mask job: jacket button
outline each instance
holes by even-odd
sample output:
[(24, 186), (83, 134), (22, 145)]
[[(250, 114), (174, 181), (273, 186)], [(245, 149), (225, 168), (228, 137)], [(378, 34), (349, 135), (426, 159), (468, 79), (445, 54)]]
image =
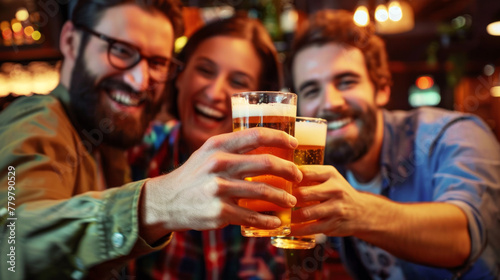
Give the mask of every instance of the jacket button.
[(112, 236), (111, 240), (112, 244), (115, 248), (119, 248), (123, 246), (125, 239), (125, 238), (122, 233), (116, 232), (112, 235)]

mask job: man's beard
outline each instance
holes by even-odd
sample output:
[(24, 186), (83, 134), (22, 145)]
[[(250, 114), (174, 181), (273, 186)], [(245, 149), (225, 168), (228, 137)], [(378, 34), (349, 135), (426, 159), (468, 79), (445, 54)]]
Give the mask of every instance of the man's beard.
[[(77, 58), (71, 78), (69, 91), (70, 95), (70, 109), (76, 118), (80, 129), (79, 133), (85, 137), (93, 139), (88, 139), (94, 146), (98, 146), (103, 143), (121, 149), (127, 149), (141, 142), (150, 121), (155, 117), (161, 106), (160, 102), (154, 103), (154, 90), (150, 88), (145, 91), (137, 92), (124, 82), (109, 77), (105, 77), (96, 83), (97, 78), (90, 74), (82, 55), (81, 51)], [(113, 90), (119, 90), (134, 94), (144, 99), (141, 101), (142, 113), (139, 120), (136, 119), (124, 112), (114, 112), (103, 103), (104, 95)]]
[(343, 111), (335, 114), (323, 114), (318, 117), (323, 118), (328, 121), (341, 119), (347, 117), (351, 118), (358, 125), (359, 133), (355, 139), (348, 138), (344, 138), (327, 139), (325, 147), (325, 164), (328, 164), (338, 166), (343, 166), (355, 162), (364, 156), (369, 150), (373, 144), (376, 128), (376, 107), (366, 104), (365, 110), (359, 107), (349, 106), (349, 109)]

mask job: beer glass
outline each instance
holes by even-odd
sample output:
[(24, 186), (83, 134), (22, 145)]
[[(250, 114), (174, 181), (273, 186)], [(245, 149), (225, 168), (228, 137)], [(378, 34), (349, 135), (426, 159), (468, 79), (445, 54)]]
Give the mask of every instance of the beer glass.
[[(297, 117), (295, 125), (295, 136), (300, 144), (294, 152), (294, 163), (298, 165), (322, 165), (324, 160), (324, 152), (326, 140), (327, 128), (327, 124), (326, 120), (318, 118)], [(277, 247), (288, 249), (310, 249), (315, 247), (315, 235), (299, 236), (292, 236), (288, 235), (283, 237), (271, 237), (271, 244)], [(305, 206), (320, 203), (318, 202), (307, 202), (309, 203), (295, 205), (297, 206), (292, 209), (292, 217), (293, 215), (293, 211)]]
[[(297, 96), (293, 93), (285, 92), (256, 91), (254, 92), (245, 92), (233, 94), (231, 98), (232, 106), (233, 130), (234, 131), (256, 127), (266, 127), (281, 130), (293, 136), (295, 127), (296, 107)], [(277, 216), (281, 221), (281, 226), (275, 229), (262, 229), (246, 226), (242, 226), (241, 231), (243, 236), (254, 237), (284, 236), (290, 233), (291, 215), (291, 209), (279, 207), (273, 203), (255, 199), (240, 199), (238, 203), (241, 206), (261, 213)], [(245, 180), (261, 182), (283, 189), (291, 194), (292, 183), (280, 177), (269, 175), (262, 175), (260, 176), (245, 178)], [(293, 150), (270, 147), (260, 147), (247, 153), (250, 154), (271, 154), (287, 160), (293, 161)]]

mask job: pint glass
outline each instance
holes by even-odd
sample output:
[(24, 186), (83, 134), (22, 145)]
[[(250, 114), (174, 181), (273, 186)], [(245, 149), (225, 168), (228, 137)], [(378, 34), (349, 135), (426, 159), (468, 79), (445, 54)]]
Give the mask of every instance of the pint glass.
[[(327, 127), (327, 123), (325, 119), (315, 118), (297, 117), (295, 125), (295, 136), (300, 144), (294, 152), (294, 163), (298, 165), (322, 165), (324, 160), (324, 150), (326, 141)], [(315, 235), (309, 235), (307, 236), (295, 236), (273, 237), (271, 239), (271, 244), (279, 248), (292, 249), (310, 249), (315, 247)], [(304, 204), (299, 204), (294, 207), (292, 211), (292, 217), (293, 215), (293, 211), (305, 206), (320, 203), (318, 202), (311, 202)]]
[[(281, 130), (293, 136), (294, 135), (296, 111), (296, 103), (297, 99), (296, 94), (284, 92), (266, 92), (259, 91), (255, 92), (246, 92), (233, 94), (231, 98), (232, 105), (233, 131), (237, 131), (257, 127), (266, 127)], [(280, 207), (272, 203), (255, 199), (240, 199), (238, 203), (241, 206), (265, 214), (277, 216), (281, 221), (281, 226), (275, 229), (262, 229), (246, 226), (242, 226), (241, 231), (243, 236), (252, 237), (284, 236), (290, 233), (291, 215), (291, 209)], [(263, 182), (291, 193), (292, 183), (282, 178), (270, 175), (262, 175), (260, 176), (245, 178), (246, 180), (251, 181)], [(250, 154), (271, 154), (287, 160), (293, 161), (293, 150), (270, 147), (260, 147), (247, 153)]]

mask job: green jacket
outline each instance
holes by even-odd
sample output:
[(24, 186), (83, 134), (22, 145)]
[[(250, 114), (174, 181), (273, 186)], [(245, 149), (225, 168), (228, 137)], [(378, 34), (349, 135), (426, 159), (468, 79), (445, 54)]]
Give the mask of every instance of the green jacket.
[[(120, 267), (132, 258), (163, 248), (169, 240), (154, 248), (147, 244), (138, 234), (138, 200), (144, 180), (123, 185), (126, 180), (126, 162), (124, 152), (110, 148), (102, 149), (98, 131), (86, 132), (75, 127), (69, 108), (69, 92), (60, 84), (50, 95), (38, 95), (19, 98), (0, 113), (0, 279), (79, 279), (83, 278), (98, 279), (120, 278)], [(99, 161), (95, 159), (95, 154), (100, 154)], [(92, 138), (81, 137), (90, 134)], [(98, 176), (101, 171), (104, 176)]]

